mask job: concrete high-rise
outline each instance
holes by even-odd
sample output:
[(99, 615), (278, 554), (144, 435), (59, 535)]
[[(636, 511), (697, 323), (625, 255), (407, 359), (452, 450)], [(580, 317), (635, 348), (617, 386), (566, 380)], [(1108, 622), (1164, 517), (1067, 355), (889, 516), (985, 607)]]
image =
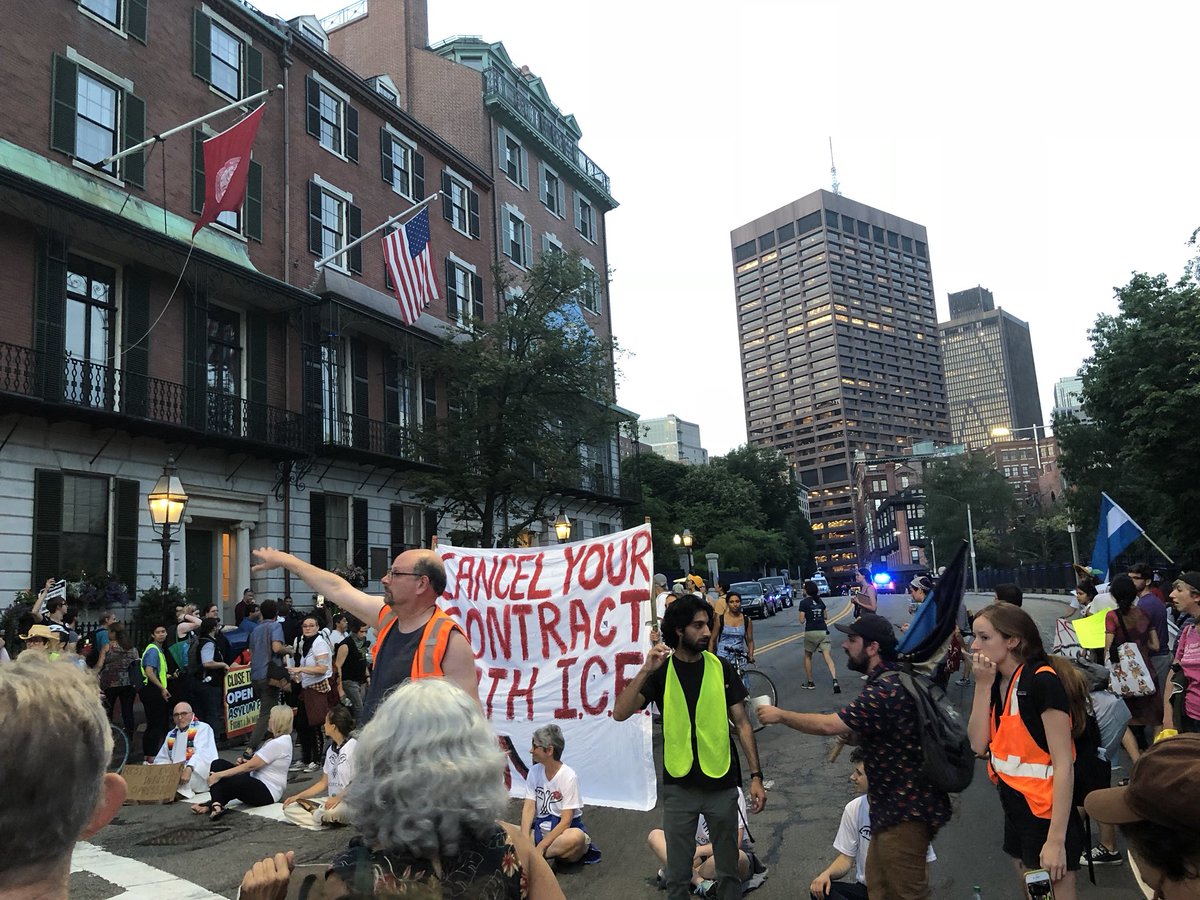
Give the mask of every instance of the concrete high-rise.
[(644, 442), (649, 445), (653, 452), (667, 459), (692, 465), (706, 465), (708, 461), (708, 451), (702, 447), (699, 426), (681, 419), (672, 414), (658, 418), (643, 418), (638, 422), (639, 435)]
[(995, 305), (992, 293), (980, 286), (949, 294), (950, 319), (939, 325), (953, 441), (975, 448), (988, 447), (997, 436), (1020, 435), (1021, 430), (1043, 425), (1029, 325)]
[(811, 521), (817, 540), (817, 560), (834, 580), (847, 581), (857, 558), (852, 465), (855, 451), (892, 455), (920, 440), (948, 443), (950, 432), (926, 231), (921, 225), (821, 189), (731, 231), (731, 238), (748, 438), (752, 445), (774, 447), (788, 459), (798, 480), (810, 488)]

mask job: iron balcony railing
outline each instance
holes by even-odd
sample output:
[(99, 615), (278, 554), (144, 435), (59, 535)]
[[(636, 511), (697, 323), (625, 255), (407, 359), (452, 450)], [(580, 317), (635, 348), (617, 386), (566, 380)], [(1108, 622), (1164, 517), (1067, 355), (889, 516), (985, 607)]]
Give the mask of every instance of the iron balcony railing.
[(410, 428), (351, 413), (325, 411), (320, 416), (318, 442), (328, 449), (339, 448), (351, 449), (378, 456), (392, 457), (417, 462), (421, 461)]

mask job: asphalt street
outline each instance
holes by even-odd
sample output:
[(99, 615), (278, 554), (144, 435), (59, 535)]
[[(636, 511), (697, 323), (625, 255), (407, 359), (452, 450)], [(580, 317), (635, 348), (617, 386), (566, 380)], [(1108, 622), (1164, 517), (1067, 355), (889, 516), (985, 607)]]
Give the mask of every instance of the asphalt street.
[[(353, 833), (346, 829), (318, 833), (234, 809), (216, 826), (190, 813), (187, 803), (165, 806), (125, 806), (116, 820), (76, 853), (70, 896), (79, 900), (108, 900), (115, 897), (168, 899), (234, 897), (242, 875), (253, 862), (278, 850), (293, 849), (300, 864), (322, 864), (345, 845)], [(753, 896), (764, 898), (807, 898), (809, 882), (832, 859), (832, 843), (843, 805), (851, 798), (849, 753), (832, 763), (826, 761), (831, 742), (772, 725), (757, 735), (768, 788), (768, 807), (750, 821), (758, 852), (769, 867), (769, 878)], [(935, 840), (934, 897), (955, 900), (971, 898), (973, 884), (982, 886), (984, 898), (1021, 896), (1010, 862), (1001, 851), (1001, 814), (996, 796), (981, 767), (971, 787), (955, 799), (955, 816)], [(661, 823), (661, 807), (645, 813), (589, 807), (588, 826), (605, 859), (598, 865), (565, 869), (558, 877), (567, 897), (618, 900), (663, 897), (652, 881), (657, 866), (643, 839)], [(777, 683), (781, 706), (802, 711), (833, 711), (862, 689), (859, 676), (844, 669), (845, 656), (835, 638), (834, 653), (844, 693), (835, 697), (823, 661), (814, 667), (817, 690), (802, 690), (803, 666), (796, 611), (787, 608), (775, 617), (754, 623), (759, 665)], [(1126, 900), (1140, 896), (1128, 865), (1096, 868), (1098, 886), (1091, 886), (1082, 872), (1080, 895), (1101, 900)], [(1062, 600), (1027, 598), (1026, 607), (1048, 636)], [(881, 610), (897, 623), (907, 619), (906, 597), (884, 596)], [(830, 617), (848, 616), (848, 606), (838, 597), (830, 602)], [(972, 688), (951, 687), (966, 712)], [(990, 598), (968, 596), (968, 607), (981, 608)], [(311, 779), (299, 776), (289, 794)], [(513, 804), (512, 821), (519, 821), (519, 806)]]

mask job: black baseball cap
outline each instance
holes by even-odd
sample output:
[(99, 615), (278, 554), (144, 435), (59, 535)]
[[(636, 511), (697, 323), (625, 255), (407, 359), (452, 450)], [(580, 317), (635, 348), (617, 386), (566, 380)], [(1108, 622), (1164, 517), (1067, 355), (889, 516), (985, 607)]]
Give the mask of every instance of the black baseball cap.
[(835, 628), (848, 635), (861, 637), (868, 642), (874, 641), (883, 646), (894, 646), (897, 642), (894, 629), (890, 621), (884, 617), (874, 613), (865, 613), (848, 624), (836, 623)]

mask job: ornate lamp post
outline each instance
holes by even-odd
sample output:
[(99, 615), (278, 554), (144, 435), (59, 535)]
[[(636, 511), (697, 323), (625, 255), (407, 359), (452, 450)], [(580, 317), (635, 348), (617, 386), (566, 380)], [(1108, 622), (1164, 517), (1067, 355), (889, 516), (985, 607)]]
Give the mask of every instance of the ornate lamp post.
[(682, 533), (676, 533), (673, 537), (673, 542), (677, 548), (681, 548), (686, 552), (687, 568), (684, 576), (690, 575), (693, 567), (693, 536), (689, 529), (685, 528)]
[(554, 524), (554, 528), (557, 540), (560, 544), (569, 541), (572, 528), (572, 524), (565, 512), (565, 509), (560, 508), (560, 513)]
[(170, 571), (169, 551), (172, 544), (176, 542), (171, 536), (171, 530), (180, 523), (189, 498), (176, 474), (175, 458), (169, 457), (162, 474), (148, 495), (148, 504), (151, 517), (155, 526), (161, 528), (161, 536), (158, 540), (162, 547), (161, 589), (165, 592), (168, 586)]

